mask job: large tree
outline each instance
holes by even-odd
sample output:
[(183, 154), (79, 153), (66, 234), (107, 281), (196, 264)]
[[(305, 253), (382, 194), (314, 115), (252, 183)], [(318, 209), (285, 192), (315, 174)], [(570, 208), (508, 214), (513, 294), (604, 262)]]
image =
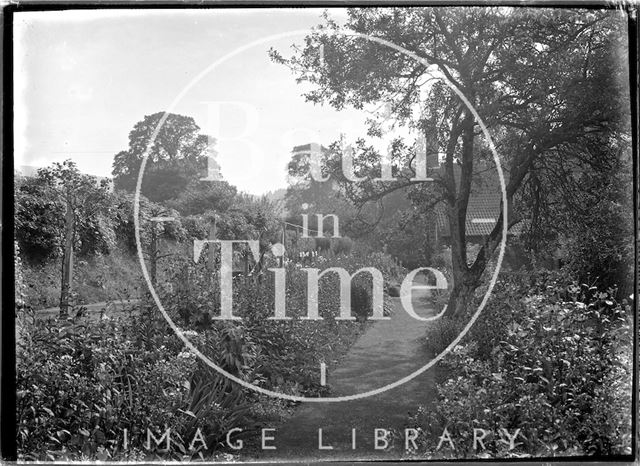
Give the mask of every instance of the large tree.
[[(346, 107), (365, 108), (386, 103), (395, 121), (436, 140), (440, 152), (444, 153), (444, 168), (430, 188), (413, 185), (425, 183), (411, 180), (415, 173), (415, 147), (406, 141), (396, 140), (391, 150), (396, 182), (374, 182), (381, 172), (374, 162), (381, 155), (362, 140), (355, 149), (354, 162), (356, 174), (368, 180), (352, 184), (339, 173), (337, 144), (324, 163), (333, 164), (333, 173), (357, 205), (377, 200), (395, 190), (410, 187), (424, 193), (423, 204), (443, 200), (451, 234), (453, 282), (447, 313), (463, 315), (481, 282), (487, 265), (501, 241), (503, 226), (502, 212), (473, 261), (467, 257), (466, 219), (470, 196), (477, 174), (492, 163), (486, 140), (473, 114), (451, 88), (438, 81), (434, 85), (431, 70), (443, 77), (464, 94), (487, 125), (496, 144), (507, 180), (506, 195), (509, 208), (534, 169), (538, 172), (553, 171), (558, 162), (571, 160), (580, 166), (607, 164), (612, 151), (607, 150), (628, 118), (619, 64), (611, 60), (612, 52), (625, 45), (626, 16), (618, 11), (493, 8), (412, 8), (349, 9), (347, 21), (342, 27), (326, 15), (323, 21), (288, 58), (273, 49), (271, 58), (292, 68), (299, 82), (311, 83), (313, 89), (304, 95), (313, 103), (328, 103), (337, 109)], [(385, 45), (360, 37), (336, 34), (343, 30), (386, 40), (426, 60), (430, 66)], [(379, 122), (372, 120), (369, 135), (381, 135)], [(511, 216), (509, 227), (520, 219)]]
[[(150, 201), (159, 202), (178, 197), (190, 183), (207, 176), (207, 159), (210, 154), (209, 137), (201, 133), (193, 118), (176, 114), (168, 114), (150, 148), (143, 178), (141, 191)], [(129, 135), (129, 148), (115, 155), (112, 172), (116, 188), (131, 192), (135, 191), (142, 160), (153, 135), (164, 114), (163, 111), (144, 117), (142, 121), (136, 123)], [(212, 158), (208, 163), (215, 163)]]

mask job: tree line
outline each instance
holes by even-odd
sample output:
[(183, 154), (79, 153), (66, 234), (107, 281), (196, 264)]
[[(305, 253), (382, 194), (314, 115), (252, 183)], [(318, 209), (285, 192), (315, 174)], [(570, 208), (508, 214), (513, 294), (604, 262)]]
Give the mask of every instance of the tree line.
[[(128, 150), (115, 155), (113, 166), (113, 190), (108, 181), (81, 173), (75, 163), (69, 160), (40, 169), (34, 177), (17, 177), (15, 193), (16, 238), (21, 255), (27, 263), (34, 266), (51, 261), (59, 261), (61, 268), (60, 305), (61, 315), (66, 315), (70, 306), (74, 259), (109, 254), (117, 248), (134, 254), (136, 250), (134, 215), (134, 193), (141, 161), (151, 134), (162, 116), (160, 112), (146, 117), (131, 130)], [(280, 231), (276, 205), (265, 197), (261, 198), (241, 193), (226, 181), (201, 181), (206, 172), (207, 140), (191, 117), (170, 114), (157, 137), (147, 164), (139, 200), (140, 212), (140, 239), (152, 280), (156, 279), (158, 264), (163, 258), (176, 254), (175, 248), (162, 248), (162, 242), (188, 246), (193, 238), (204, 239), (210, 235), (213, 223), (218, 237), (226, 239), (259, 239), (262, 252), (275, 241)], [(172, 217), (173, 221), (157, 221), (157, 217)]]

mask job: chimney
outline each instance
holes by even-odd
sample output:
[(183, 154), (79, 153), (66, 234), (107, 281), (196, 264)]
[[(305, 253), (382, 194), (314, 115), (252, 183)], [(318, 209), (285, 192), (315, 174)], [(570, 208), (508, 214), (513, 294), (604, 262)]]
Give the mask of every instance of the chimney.
[[(316, 142), (312, 142), (302, 145), (294, 146), (292, 150), (292, 157), (299, 157), (300, 163), (306, 165), (307, 168), (311, 168), (311, 164), (312, 156), (315, 155), (317, 160), (320, 160), (320, 156), (326, 149)], [(309, 180), (289, 175), (287, 177), (289, 184), (305, 183)], [(313, 169), (311, 169), (312, 175), (313, 178)]]
[(310, 145), (310, 149), (309, 152), (312, 153), (320, 153), (321, 151), (321, 146), (317, 143), (313, 142), (308, 145)]
[[(435, 138), (430, 137), (428, 138), (424, 136), (428, 133), (426, 132), (417, 139), (417, 147), (418, 155), (417, 162), (418, 166), (422, 163), (422, 168), (416, 167), (416, 170), (421, 172), (426, 169), (427, 174), (434, 170), (436, 170), (440, 167), (438, 148)], [(423, 162), (419, 162), (420, 158)]]
[(304, 154), (307, 160), (309, 160), (311, 154), (315, 153), (316, 154), (320, 154), (322, 150), (322, 146), (320, 144), (313, 142), (310, 143), (293, 147), (292, 152), (294, 154)]

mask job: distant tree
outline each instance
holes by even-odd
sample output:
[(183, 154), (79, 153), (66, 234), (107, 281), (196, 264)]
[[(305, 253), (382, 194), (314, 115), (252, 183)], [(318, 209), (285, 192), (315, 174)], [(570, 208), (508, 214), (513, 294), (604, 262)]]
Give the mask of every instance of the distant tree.
[(419, 267), (432, 266), (435, 243), (435, 239), (429, 233), (435, 231), (433, 211), (419, 211), (408, 207), (395, 212), (389, 219), (381, 221), (379, 225), (372, 231), (382, 250), (386, 245), (386, 252), (401, 261), (402, 265), (409, 269), (414, 269)]
[[(207, 175), (209, 148), (208, 137), (201, 133), (193, 118), (176, 114), (169, 114), (160, 129), (149, 151), (141, 188), (141, 192), (151, 201), (160, 202), (178, 197), (190, 183)], [(164, 114), (159, 112), (154, 114), (145, 116), (143, 120), (137, 123), (129, 135), (129, 148), (115, 155), (112, 172), (116, 189), (134, 192), (144, 154), (155, 130)], [(215, 163), (212, 158), (211, 163)]]
[[(339, 184), (331, 182), (320, 182), (312, 178), (309, 172), (309, 160), (305, 153), (299, 152), (293, 154), (287, 166), (289, 185), (285, 194), (285, 202), (287, 214), (287, 221), (296, 225), (301, 225), (303, 215), (307, 215), (309, 229), (314, 231), (310, 233), (313, 237), (319, 229), (316, 214), (334, 214), (338, 216), (340, 224), (340, 234), (357, 235), (359, 224), (353, 226), (352, 222), (356, 219), (358, 211), (345, 195)], [(333, 226), (330, 220), (325, 225), (325, 231), (333, 233)]]
[(225, 181), (208, 181), (194, 180), (189, 183), (181, 193), (174, 199), (167, 201), (166, 205), (175, 209), (185, 216), (202, 214), (208, 211), (223, 212), (227, 210), (233, 203), (237, 192), (236, 188)]
[[(422, 208), (422, 199), (413, 204), (409, 195), (409, 188), (395, 190), (376, 202), (355, 207), (351, 201), (349, 189), (339, 183), (315, 181), (309, 173), (309, 161), (304, 153), (294, 153), (288, 165), (289, 179), (293, 181), (288, 188), (285, 195), (289, 222), (300, 225), (303, 214), (308, 214), (308, 225), (311, 230), (318, 230), (318, 226), (316, 214), (335, 214), (339, 217), (340, 235), (357, 238), (359, 243), (378, 250), (386, 249), (388, 253), (402, 261), (408, 267), (414, 268), (430, 264), (435, 239), (424, 233), (434, 230), (426, 223), (433, 222), (434, 213)], [(332, 223), (328, 220), (324, 229), (327, 234), (332, 234)], [(325, 248), (325, 241), (320, 239), (320, 248)], [(329, 174), (327, 169), (324, 175)]]

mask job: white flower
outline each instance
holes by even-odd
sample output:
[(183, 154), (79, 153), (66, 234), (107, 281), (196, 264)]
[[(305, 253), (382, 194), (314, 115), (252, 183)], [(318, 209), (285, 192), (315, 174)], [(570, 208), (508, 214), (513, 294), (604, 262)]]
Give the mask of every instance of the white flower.
[(188, 348), (185, 348), (183, 351), (178, 354), (178, 358), (185, 359), (189, 359), (194, 358), (197, 356), (195, 354), (191, 352)]

